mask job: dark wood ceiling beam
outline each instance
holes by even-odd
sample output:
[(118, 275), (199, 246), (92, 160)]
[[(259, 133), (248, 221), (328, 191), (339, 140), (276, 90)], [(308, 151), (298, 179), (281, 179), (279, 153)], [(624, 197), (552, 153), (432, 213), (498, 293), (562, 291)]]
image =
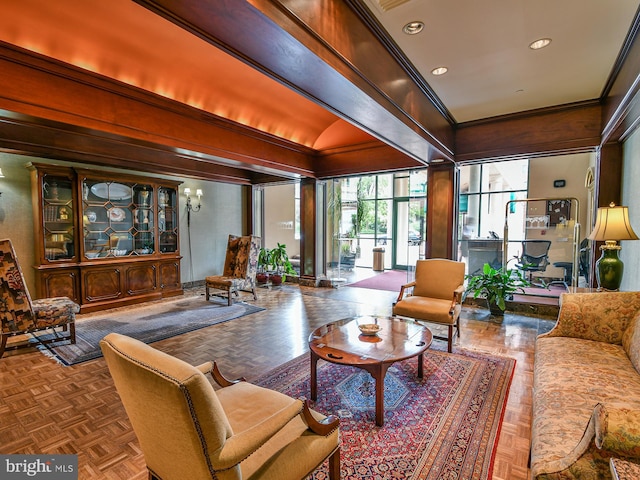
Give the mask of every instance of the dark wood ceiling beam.
[[(291, 2), (271, 0), (252, 0), (253, 7), (246, 2), (234, 0), (136, 0), (142, 5), (233, 55), (264, 73), (290, 87), (409, 156), (423, 162), (436, 158), (453, 158), (453, 128), (380, 43), (374, 34), (342, 0), (330, 0), (322, 2)], [(405, 89), (381, 89), (400, 79), (408, 81)]]
[(522, 156), (551, 155), (549, 154), (594, 150), (600, 143), (601, 121), (601, 104), (597, 101), (576, 104), (543, 109), (459, 124), (456, 133), (456, 162), (464, 162)]
[(361, 174), (365, 172), (369, 174), (379, 173), (416, 168), (424, 168), (423, 164), (387, 145), (377, 143), (368, 145), (361, 145), (356, 148), (339, 149), (322, 152), (318, 157), (316, 171), (317, 178), (327, 178)]
[[(253, 176), (258, 174), (252, 171), (218, 164), (189, 152), (183, 152), (179, 155), (173, 150), (163, 146), (116, 136), (77, 127), (16, 114), (14, 112), (0, 111), (0, 149), (4, 151), (52, 159), (78, 162), (92, 165), (132, 169), (155, 174), (169, 174), (239, 184), (254, 184)], [(287, 177), (280, 176), (280, 181)]]

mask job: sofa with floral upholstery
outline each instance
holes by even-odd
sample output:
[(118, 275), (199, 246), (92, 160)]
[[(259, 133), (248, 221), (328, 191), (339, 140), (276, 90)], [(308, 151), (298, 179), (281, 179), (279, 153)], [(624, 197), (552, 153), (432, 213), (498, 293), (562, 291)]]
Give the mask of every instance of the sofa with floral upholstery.
[(640, 464), (640, 292), (563, 293), (557, 324), (551, 331), (538, 337), (535, 348), (531, 458), (531, 479), (612, 479), (609, 463), (610, 458), (619, 458)]

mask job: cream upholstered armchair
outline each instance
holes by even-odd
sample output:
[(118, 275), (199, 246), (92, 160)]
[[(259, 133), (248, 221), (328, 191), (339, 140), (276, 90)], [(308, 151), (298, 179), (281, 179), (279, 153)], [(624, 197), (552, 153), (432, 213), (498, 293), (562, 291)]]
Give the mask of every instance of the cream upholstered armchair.
[(232, 294), (238, 295), (238, 291), (242, 290), (253, 292), (254, 299), (257, 299), (256, 286), (257, 260), (260, 248), (260, 238), (255, 236), (241, 236), (229, 235), (228, 243), (224, 267), (222, 275), (208, 276), (205, 278), (206, 300), (209, 301), (211, 289), (221, 290), (225, 292), (228, 298), (228, 305), (232, 305)]
[[(229, 382), (220, 374), (215, 363), (209, 362), (195, 367), (132, 338), (112, 333), (101, 340), (101, 348), (121, 399), (142, 448), (151, 480), (250, 479), (272, 479), (276, 480), (303, 479), (329, 458), (329, 473), (332, 480), (340, 478), (339, 419), (322, 415), (309, 409), (306, 402), (243, 381)], [(222, 388), (215, 390), (204, 374), (211, 373), (214, 379)]]
[[(25, 283), (23, 275), (10, 239), (2, 239), (0, 243), (0, 318), (1, 322), (0, 339), (0, 358), (5, 351), (30, 345), (23, 343), (7, 347), (8, 338), (16, 336), (30, 334), (41, 343), (47, 343), (66, 342), (75, 343), (75, 315), (80, 309), (79, 305), (65, 297), (60, 297), (32, 300)], [(44, 338), (32, 334), (48, 329), (52, 334)]]
[(465, 267), (464, 263), (445, 259), (417, 260), (415, 275), (415, 281), (402, 286), (396, 302), (393, 307), (393, 315), (403, 316), (423, 321), (448, 325), (448, 337), (434, 336), (434, 338), (448, 340), (448, 352), (452, 352), (452, 345), (455, 327), (459, 339), (460, 335), (459, 317), (461, 309), (461, 301), (464, 290), (464, 281)]

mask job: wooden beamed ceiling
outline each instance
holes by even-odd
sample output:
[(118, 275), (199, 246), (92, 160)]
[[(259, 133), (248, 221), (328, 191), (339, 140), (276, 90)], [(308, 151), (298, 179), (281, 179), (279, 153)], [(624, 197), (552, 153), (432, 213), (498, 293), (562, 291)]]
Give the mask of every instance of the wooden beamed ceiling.
[[(243, 184), (250, 184), (308, 177), (317, 178), (418, 168), (440, 158), (462, 162), (543, 152), (579, 151), (598, 147), (604, 125), (613, 131), (624, 126), (620, 111), (608, 102), (594, 101), (457, 125), (445, 114), (408, 66), (403, 64), (360, 13), (356, 1), (296, 2), (268, 0), (237, 1), (233, 0), (137, 0), (140, 5), (197, 36), (332, 112), (340, 119), (365, 131), (335, 147), (312, 148), (226, 119), (182, 103), (5, 42), (0, 42), (0, 149), (46, 157)], [(610, 89), (616, 93), (628, 89), (634, 77), (628, 74)], [(634, 36), (627, 51), (634, 52), (638, 47)], [(636, 59), (630, 67), (620, 71), (639, 71)]]

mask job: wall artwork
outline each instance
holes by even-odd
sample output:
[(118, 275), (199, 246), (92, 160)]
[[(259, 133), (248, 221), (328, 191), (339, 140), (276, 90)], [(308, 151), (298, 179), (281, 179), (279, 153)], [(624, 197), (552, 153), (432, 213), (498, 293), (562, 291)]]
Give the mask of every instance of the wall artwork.
[(549, 217), (549, 225), (552, 226), (559, 225), (563, 225), (570, 220), (570, 216), (571, 204), (571, 200), (567, 199), (557, 199), (553, 200), (547, 200), (547, 214)]

